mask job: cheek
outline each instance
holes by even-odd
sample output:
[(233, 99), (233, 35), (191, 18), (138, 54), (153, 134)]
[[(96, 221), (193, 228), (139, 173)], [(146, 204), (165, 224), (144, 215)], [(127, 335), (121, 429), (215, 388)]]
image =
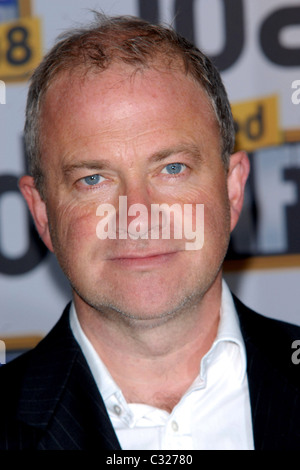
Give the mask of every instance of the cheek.
[(218, 200), (217, 198), (211, 203), (206, 205), (205, 212), (205, 241), (206, 245), (213, 248), (216, 253), (219, 251), (222, 253), (227, 250), (228, 245), (230, 237), (230, 207), (226, 191), (220, 200), (220, 194)]
[(208, 229), (213, 230), (222, 229), (229, 224), (230, 208), (226, 184), (215, 181), (210, 185), (204, 186), (204, 185), (199, 188), (194, 188), (187, 193), (186, 203), (192, 204), (193, 208), (193, 223), (195, 224), (197, 204), (204, 206), (205, 220)]
[(75, 251), (84, 248), (85, 244), (90, 244), (92, 240), (97, 240), (96, 233), (97, 218), (96, 215), (96, 206), (80, 204), (73, 202), (66, 204), (60, 204), (53, 209), (49, 211), (49, 218), (50, 232), (55, 251), (59, 251), (63, 249), (66, 252)]
[[(183, 217), (183, 230), (184, 238), (190, 240), (195, 239), (195, 244), (191, 243), (189, 249), (193, 249), (198, 246), (202, 246), (202, 239), (204, 239), (203, 248), (214, 246), (221, 249), (223, 251), (228, 242), (230, 231), (230, 209), (226, 181), (223, 173), (220, 175), (215, 175), (215, 178), (207, 179), (203, 182), (200, 178), (197, 183), (184, 188), (184, 191), (180, 188), (174, 191), (172, 195), (168, 198), (168, 205), (179, 203)], [(178, 217), (176, 222), (177, 226), (177, 231), (180, 231), (180, 217)]]
[[(218, 181), (216, 180), (214, 183), (199, 191), (199, 196), (198, 200), (204, 205), (204, 216), (203, 220), (204, 228), (204, 247), (210, 246), (214, 246), (217, 251), (219, 247), (222, 251), (227, 246), (230, 235), (230, 207), (227, 190), (227, 187), (224, 180)], [(195, 217), (193, 219), (193, 223), (196, 224)]]

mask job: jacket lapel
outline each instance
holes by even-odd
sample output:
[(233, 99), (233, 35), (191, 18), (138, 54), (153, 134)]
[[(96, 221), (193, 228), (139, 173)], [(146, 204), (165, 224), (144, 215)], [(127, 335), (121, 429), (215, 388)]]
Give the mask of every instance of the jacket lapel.
[(253, 427), (255, 450), (284, 450), (300, 448), (300, 408), (299, 371), (291, 360), (291, 345), (293, 340), (300, 332), (299, 328), (274, 320), (269, 319), (259, 315), (247, 308), (235, 298), (236, 305), (240, 320), (241, 330), (244, 338), (247, 355), (247, 368)]
[[(50, 333), (33, 352), (28, 353), (28, 366), (21, 394), (18, 415), (22, 423), (31, 428), (40, 449), (94, 449), (119, 450), (120, 446), (108, 416), (102, 399), (86, 362), (76, 341), (71, 333), (67, 308), (59, 322)], [(245, 343), (247, 354), (247, 369), (252, 415), (255, 450), (287, 450), (300, 448), (300, 386), (299, 371), (291, 360), (291, 346), (293, 339), (300, 339), (300, 329), (283, 323), (265, 318), (251, 311), (235, 298), (235, 302)]]
[(23, 387), (19, 410), (19, 420), (38, 430), (41, 437), (38, 442), (38, 449), (90, 450), (95, 449), (121, 449), (115, 434), (102, 399), (86, 362), (77, 343), (72, 334), (69, 326), (68, 307), (59, 322), (45, 339), (37, 347), (31, 361)]

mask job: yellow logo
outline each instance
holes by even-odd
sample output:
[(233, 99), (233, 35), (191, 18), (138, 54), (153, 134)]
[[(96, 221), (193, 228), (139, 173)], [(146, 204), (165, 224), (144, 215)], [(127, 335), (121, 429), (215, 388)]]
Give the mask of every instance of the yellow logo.
[(0, 78), (6, 82), (19, 81), (27, 79), (31, 72), (38, 64), (42, 58), (41, 31), (40, 19), (31, 15), (31, 3), (27, 0), (0, 0), (0, 42), (1, 46), (0, 61)]
[(283, 134), (280, 129), (279, 121), (278, 98), (275, 94), (271, 96), (259, 99), (232, 104), (232, 111), (236, 126), (236, 150), (242, 149), (248, 151), (253, 151), (259, 148), (280, 145), (283, 141)]

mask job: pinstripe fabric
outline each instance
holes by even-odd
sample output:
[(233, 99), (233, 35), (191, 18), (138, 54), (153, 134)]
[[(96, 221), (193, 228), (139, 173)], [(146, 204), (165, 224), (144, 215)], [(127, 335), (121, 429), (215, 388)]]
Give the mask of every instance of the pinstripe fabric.
[(68, 307), (59, 322), (49, 334), (35, 349), (8, 364), (0, 368), (0, 403), (4, 410), (0, 420), (0, 449), (23, 449), (72, 450), (79, 449), (83, 450), (120, 449), (118, 441), (112, 427), (103, 402), (87, 364), (69, 328), (68, 313)]
[(247, 354), (247, 368), (252, 415), (255, 450), (300, 450), (300, 365), (293, 364), (291, 357), (293, 351), (291, 347), (293, 341), (300, 338), (300, 328), (286, 323), (269, 319), (256, 314), (235, 299), (236, 306), (240, 319), (241, 330), (244, 338)]
[[(25, 449), (70, 450), (74, 449), (91, 450), (119, 450), (120, 446), (109, 419), (103, 402), (87, 364), (69, 328), (67, 307), (62, 318), (45, 339), (33, 350), (5, 366), (0, 368), (0, 449)], [(300, 339), (300, 328), (257, 315), (235, 299), (247, 353), (247, 366), (255, 445), (256, 450), (277, 450), (300, 449), (300, 366), (294, 365), (291, 360), (291, 345), (294, 339)]]

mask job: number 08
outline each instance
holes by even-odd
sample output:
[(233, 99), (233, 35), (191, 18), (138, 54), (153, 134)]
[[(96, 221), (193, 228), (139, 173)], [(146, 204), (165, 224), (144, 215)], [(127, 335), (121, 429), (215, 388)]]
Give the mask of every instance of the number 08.
[(15, 66), (22, 65), (29, 61), (31, 57), (32, 53), (27, 43), (28, 35), (28, 30), (24, 27), (19, 25), (14, 27), (9, 30), (7, 34), (7, 38), (9, 46), (6, 52), (6, 58), (8, 63)]

